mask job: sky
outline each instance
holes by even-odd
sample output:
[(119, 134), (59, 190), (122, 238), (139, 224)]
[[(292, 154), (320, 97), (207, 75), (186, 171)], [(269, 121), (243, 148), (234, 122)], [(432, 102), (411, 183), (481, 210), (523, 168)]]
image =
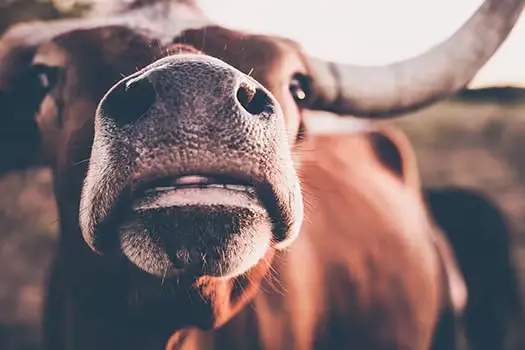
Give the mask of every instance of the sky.
[[(453, 34), (477, 9), (484, 0), (293, 0), (264, 0), (265, 6), (256, 6), (262, 0), (200, 0), (200, 4), (213, 19), (231, 26), (252, 31), (286, 36), (300, 42), (308, 53), (318, 57), (342, 63), (365, 64), (386, 64), (414, 56), (425, 51)], [(513, 85), (525, 87), (525, 15), (522, 15), (513, 31), (497, 52), (472, 81), (470, 87), (497, 86)]]

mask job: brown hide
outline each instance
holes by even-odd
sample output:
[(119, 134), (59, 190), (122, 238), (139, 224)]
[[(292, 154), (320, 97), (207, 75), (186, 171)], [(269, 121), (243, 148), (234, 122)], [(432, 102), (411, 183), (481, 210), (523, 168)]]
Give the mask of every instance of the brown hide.
[[(123, 75), (128, 75), (168, 53), (177, 53), (182, 47), (163, 48), (153, 40), (121, 27), (108, 27), (67, 33), (39, 46), (35, 59), (65, 65), (66, 77), (60, 87), (63, 94), (47, 95), (39, 105), (36, 119), (49, 161), (54, 170), (55, 192), (59, 203), (61, 222), (60, 246), (50, 280), (44, 327), (47, 350), (162, 349), (173, 332), (190, 322), (218, 329), (207, 332), (184, 329), (175, 334), (169, 350), (176, 349), (178, 341), (184, 350), (205, 348), (205, 343), (221, 349), (336, 349), (345, 344), (352, 344), (355, 349), (396, 350), (429, 350), (441, 310), (450, 306), (445, 302), (448, 292), (439, 258), (446, 257), (435, 244), (436, 229), (428, 217), (421, 199), (413, 154), (403, 135), (395, 131), (375, 131), (375, 137), (368, 135), (314, 137), (306, 131), (301, 141), (301, 112), (307, 106), (295, 102), (289, 87), (292, 77), (306, 73), (301, 50), (291, 42), (270, 37), (246, 35), (214, 27), (199, 31), (189, 31), (178, 40), (202, 50), (204, 54), (217, 57), (256, 79), (274, 95), (282, 109), (296, 167), (301, 180), (305, 206), (305, 220), (297, 241), (285, 251), (269, 251), (259, 264), (241, 276), (231, 279), (212, 279), (205, 276), (200, 282), (198, 292), (176, 291), (174, 300), (162, 299), (158, 289), (146, 288), (152, 281), (151, 276), (115, 270), (112, 262), (93, 253), (82, 238), (78, 223), (79, 199), (93, 137), (93, 123), (96, 106), (103, 95)], [(156, 309), (126, 309), (141, 297), (156, 300)], [(130, 280), (137, 285), (135, 294), (125, 288)], [(386, 141), (379, 148), (376, 142), (378, 137)]]
[[(370, 133), (370, 139), (379, 160), (384, 166), (402, 179), (405, 185), (416, 192), (421, 198), (421, 186), (415, 153), (407, 136), (400, 130), (392, 127)], [(435, 243), (446, 271), (446, 280), (448, 294), (446, 304), (447, 302), (457, 315), (461, 314), (466, 307), (467, 299), (467, 289), (461, 272), (459, 268), (452, 248), (444, 232), (437, 228), (434, 233)], [(424, 197), (420, 200), (424, 202)]]
[[(435, 248), (431, 239), (434, 229), (430, 224), (415, 192), (383, 169), (382, 164), (375, 160), (376, 155), (368, 136), (317, 136), (304, 148), (304, 164), (301, 168), (303, 190), (307, 206), (306, 219), (299, 237), (290, 250), (276, 259), (271, 272), (251, 304), (218, 331), (207, 333), (195, 330), (186, 331), (186, 342), (181, 349), (339, 349), (345, 344), (352, 344), (354, 349), (428, 349), (440, 307), (440, 271)], [(179, 348), (172, 343), (170, 350)]]

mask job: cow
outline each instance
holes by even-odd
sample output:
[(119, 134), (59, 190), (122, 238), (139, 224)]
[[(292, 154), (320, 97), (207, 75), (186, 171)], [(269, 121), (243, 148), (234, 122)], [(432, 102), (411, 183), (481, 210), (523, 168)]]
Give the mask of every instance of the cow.
[(0, 141), (3, 171), (27, 167), (37, 162), (51, 165), (60, 217), (60, 240), (50, 276), (44, 315), (44, 349), (305, 349), (453, 349), (456, 342), (456, 316), (462, 312), (468, 296), (449, 245), (426, 211), (407, 143), (393, 130), (379, 129), (353, 135), (317, 135), (307, 122), (308, 114), (315, 110), (373, 118), (385, 118), (419, 108), (462, 88), (497, 49), (517, 20), (523, 0), (487, 1), (454, 36), (420, 57), (385, 67), (354, 67), (309, 58), (296, 43), (280, 38), (244, 33), (213, 25), (182, 28), (183, 20), (167, 10), (153, 22), (150, 12), (139, 9), (113, 16), (29, 24), (12, 28), (0, 40)]

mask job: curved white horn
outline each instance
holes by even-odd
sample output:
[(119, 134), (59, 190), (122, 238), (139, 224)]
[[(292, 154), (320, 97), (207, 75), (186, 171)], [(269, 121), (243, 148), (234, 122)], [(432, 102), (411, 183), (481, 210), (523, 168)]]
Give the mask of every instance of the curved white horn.
[(420, 56), (384, 66), (363, 66), (339, 64), (308, 58), (308, 63), (313, 80), (314, 88), (318, 95), (313, 108), (357, 116), (380, 118), (390, 117), (422, 107), (465, 87), (483, 65), (490, 59), (506, 38), (515, 24), (525, 4), (525, 0), (486, 0), (470, 19), (451, 37)]

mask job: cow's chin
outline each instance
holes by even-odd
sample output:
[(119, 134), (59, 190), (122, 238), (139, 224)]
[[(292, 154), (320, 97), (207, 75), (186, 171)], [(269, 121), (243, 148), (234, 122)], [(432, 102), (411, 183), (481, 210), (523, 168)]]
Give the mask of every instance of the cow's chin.
[(270, 246), (272, 235), (272, 221), (266, 209), (249, 189), (241, 186), (227, 188), (223, 186), (202, 188), (155, 188), (134, 199), (133, 208), (119, 226), (120, 247), (127, 259), (146, 273), (166, 279), (175, 278), (188, 278), (193, 279), (203, 276), (209, 276), (221, 278), (231, 278), (242, 274), (254, 266), (263, 258)]

